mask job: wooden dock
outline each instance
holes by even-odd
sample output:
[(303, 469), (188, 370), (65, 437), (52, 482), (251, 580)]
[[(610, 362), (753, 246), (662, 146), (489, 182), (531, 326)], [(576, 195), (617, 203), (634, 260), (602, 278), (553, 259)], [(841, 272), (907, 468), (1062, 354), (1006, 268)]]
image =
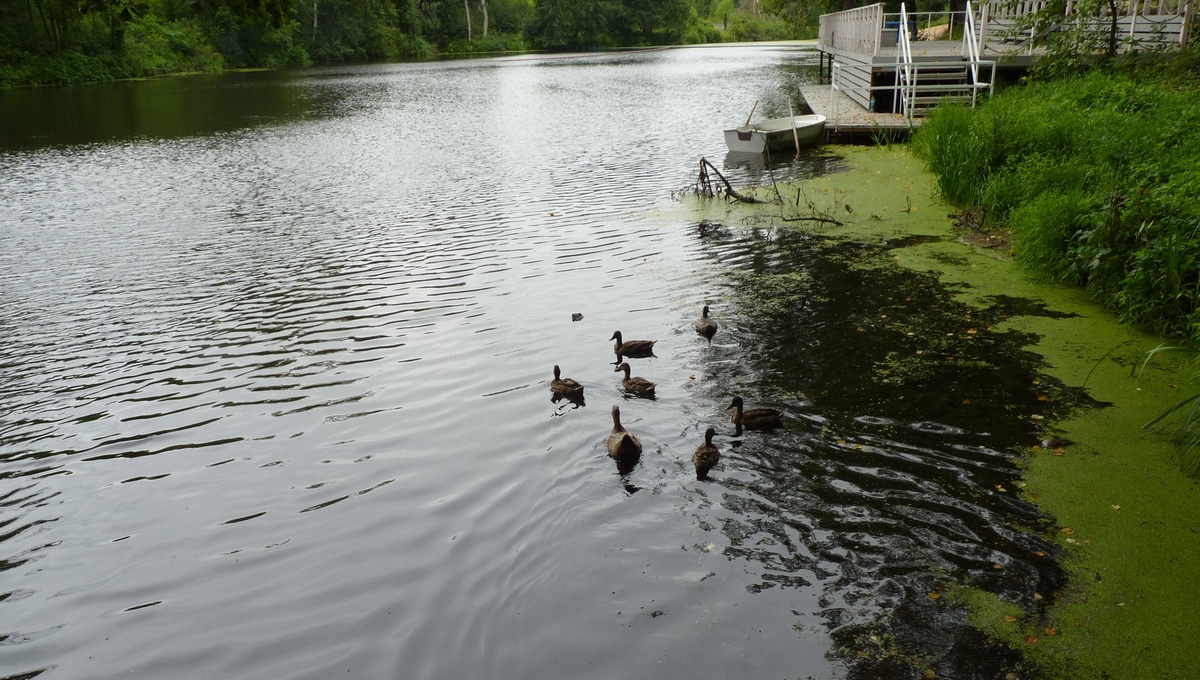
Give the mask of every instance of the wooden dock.
[(836, 123), (833, 114), (833, 92), (829, 84), (800, 85), (799, 91), (812, 112), (826, 117), (825, 136), (827, 141), (833, 141), (850, 143), (875, 141), (879, 135), (884, 134), (892, 141), (905, 139), (915, 127), (920, 125), (922, 119), (914, 118), (911, 129), (908, 121), (901, 114), (870, 111), (864, 108), (841, 92), (836, 93), (838, 113)]

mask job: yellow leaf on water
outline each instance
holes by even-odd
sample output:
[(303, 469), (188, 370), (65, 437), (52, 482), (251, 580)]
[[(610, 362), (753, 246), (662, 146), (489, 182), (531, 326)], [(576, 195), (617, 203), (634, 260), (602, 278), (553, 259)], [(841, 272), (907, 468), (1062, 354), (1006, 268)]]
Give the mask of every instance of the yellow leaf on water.
[(1003, 565), (998, 563), (994, 563), (993, 566), (994, 569), (999, 570), (1003, 569)]
[(843, 445), (847, 442), (843, 439), (840, 439), (836, 441), (839, 445)]
[(1111, 506), (1113, 510), (1119, 510), (1121, 506), (1118, 504), (1111, 505)]
[(1011, 623), (1017, 621), (1016, 617), (1011, 615), (1007, 615), (1004, 617), (1006, 621)]
[(1026, 636), (1025, 641), (1029, 644), (1036, 644), (1037, 640), (1037, 638), (1033, 636)]
[(1061, 530), (1062, 533), (1070, 535), (1075, 533), (1074, 529), (1070, 527), (1063, 527)]
[(936, 592), (929, 592), (927, 594), (930, 599), (934, 599), (935, 600), (940, 598), (940, 594)]
[(1054, 628), (1050, 627), (1045, 627), (1044, 631), (1047, 636), (1053, 636), (1058, 635), (1058, 630)]
[(1045, 553), (1044, 552), (1039, 550), (1040, 551), (1035, 551), (1034, 554), (1039, 557), (1045, 557)]

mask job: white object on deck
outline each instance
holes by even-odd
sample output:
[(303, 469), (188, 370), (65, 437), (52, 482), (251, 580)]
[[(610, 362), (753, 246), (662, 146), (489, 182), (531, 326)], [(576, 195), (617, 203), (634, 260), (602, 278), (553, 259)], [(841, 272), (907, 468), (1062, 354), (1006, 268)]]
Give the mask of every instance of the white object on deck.
[(825, 116), (816, 114), (798, 116), (794, 117), (794, 128), (792, 116), (764, 120), (752, 125), (724, 130), (725, 141), (729, 150), (735, 152), (761, 153), (767, 149), (782, 149), (797, 143), (802, 146), (814, 144), (820, 137), (826, 120)]

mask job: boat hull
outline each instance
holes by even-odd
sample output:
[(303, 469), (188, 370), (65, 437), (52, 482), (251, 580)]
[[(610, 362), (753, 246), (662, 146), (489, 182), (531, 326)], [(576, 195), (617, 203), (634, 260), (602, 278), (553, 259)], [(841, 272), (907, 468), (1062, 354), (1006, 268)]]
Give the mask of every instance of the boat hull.
[(754, 153), (762, 153), (767, 150), (781, 150), (795, 147), (798, 139), (800, 146), (807, 146), (816, 143), (823, 132), (825, 117), (818, 114), (795, 116), (795, 135), (792, 126), (793, 117), (785, 117), (765, 120), (749, 126), (725, 130), (724, 135), (727, 147), (731, 152)]

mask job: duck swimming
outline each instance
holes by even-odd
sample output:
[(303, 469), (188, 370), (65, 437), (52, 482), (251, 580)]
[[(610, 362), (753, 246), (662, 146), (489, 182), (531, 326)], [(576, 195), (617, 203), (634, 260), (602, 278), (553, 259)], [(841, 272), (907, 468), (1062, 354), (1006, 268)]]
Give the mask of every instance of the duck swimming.
[(653, 351), (653, 346), (657, 341), (637, 340), (623, 341), (621, 331), (615, 331), (610, 339), (616, 341), (614, 348), (615, 353), (620, 356), (635, 358), (642, 358), (654, 356)]
[(554, 377), (550, 384), (551, 391), (564, 396), (573, 398), (577, 397), (581, 398), (583, 395), (584, 386), (573, 379), (569, 378), (561, 378), (561, 373), (559, 365), (554, 365), (553, 372)]
[(730, 420), (737, 426), (737, 435), (741, 434), (743, 427), (752, 430), (770, 430), (781, 426), (783, 412), (770, 408), (758, 408), (746, 410), (743, 407), (743, 399), (739, 396), (735, 396), (725, 410), (732, 409), (737, 409)]
[(618, 406), (614, 405), (612, 409), (613, 427), (606, 441), (606, 446), (609, 456), (621, 463), (631, 461), (636, 462), (642, 451), (642, 445), (638, 438), (623, 427), (620, 421), (620, 412)]
[(705, 433), (705, 442), (697, 448), (693, 454), (692, 459), (695, 466), (697, 479), (702, 480), (708, 479), (708, 473), (717, 463), (720, 459), (720, 454), (717, 448), (712, 444), (712, 440), (715, 434), (715, 429), (709, 426)]
[(639, 396), (650, 397), (654, 396), (656, 384), (641, 377), (630, 377), (631, 368), (627, 362), (621, 362), (614, 370), (614, 372), (624, 372), (624, 377), (622, 380), (622, 386), (628, 392)]
[(696, 332), (710, 341), (718, 330), (718, 326), (717, 322), (709, 317), (709, 306), (705, 305), (702, 310), (702, 314), (701, 318), (697, 319), (694, 324)]

